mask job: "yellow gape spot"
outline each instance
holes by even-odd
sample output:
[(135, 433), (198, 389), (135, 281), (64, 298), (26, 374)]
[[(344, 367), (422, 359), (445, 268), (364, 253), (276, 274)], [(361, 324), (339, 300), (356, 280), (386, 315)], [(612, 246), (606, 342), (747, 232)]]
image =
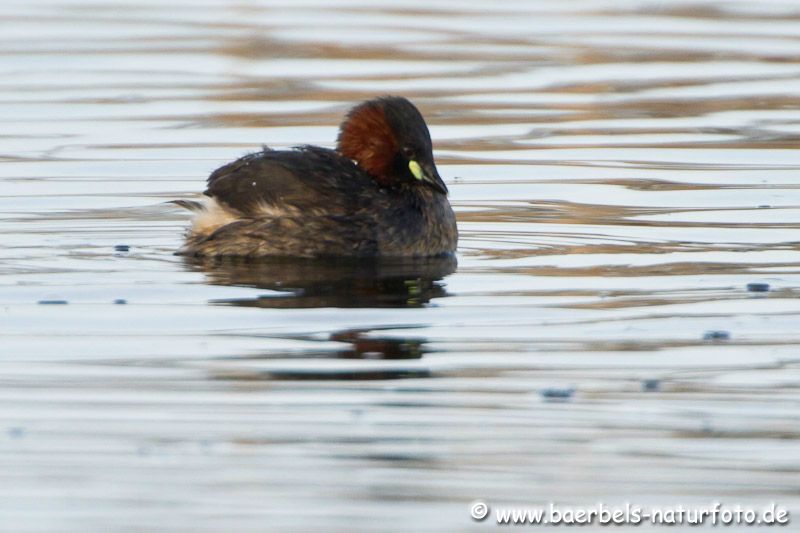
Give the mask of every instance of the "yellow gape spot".
[(409, 169), (413, 176), (418, 180), (423, 180), (424, 178), (423, 172), (421, 166), (416, 161), (412, 160), (409, 163)]

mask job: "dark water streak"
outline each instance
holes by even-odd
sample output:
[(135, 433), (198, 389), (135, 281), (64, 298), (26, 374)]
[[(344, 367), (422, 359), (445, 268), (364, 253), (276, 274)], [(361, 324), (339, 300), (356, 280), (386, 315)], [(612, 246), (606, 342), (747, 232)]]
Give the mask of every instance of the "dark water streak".
[[(797, 143), (800, 129), (800, 11), (792, 2), (506, 2), (489, 5), (348, 2), (332, 6), (303, 2), (87, 2), (63, 0), (1, 6), (0, 77), (0, 453), (0, 529), (15, 531), (239, 531), (288, 530), (407, 531), (482, 528), (467, 517), (470, 501), (518, 505), (620, 503), (705, 505), (714, 500), (757, 507), (775, 501), (796, 513), (799, 419), (800, 212)], [(333, 143), (342, 113), (354, 102), (389, 92), (412, 98), (430, 122), (439, 169), (449, 186), (461, 229), (458, 261), (399, 264), (347, 263), (191, 264), (174, 255), (188, 222), (186, 214), (165, 202), (194, 196), (211, 170), (258, 147)]]

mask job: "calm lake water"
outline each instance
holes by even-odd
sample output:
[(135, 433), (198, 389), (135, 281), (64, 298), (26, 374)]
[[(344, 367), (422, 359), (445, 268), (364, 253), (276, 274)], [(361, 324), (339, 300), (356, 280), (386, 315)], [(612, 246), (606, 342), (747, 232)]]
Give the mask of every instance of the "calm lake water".
[[(345, 1), (159, 1), (10, 1), (0, 5), (0, 147), (0, 527), (5, 531), (451, 531), (497, 527), (469, 519), (470, 502), (517, 506), (610, 504), (707, 505), (713, 501), (759, 507), (774, 501), (800, 516), (800, 154), (800, 6), (797, 2), (581, 0), (567, 2)], [(260, 146), (333, 145), (341, 115), (354, 103), (385, 93), (406, 95), (420, 107), (430, 124), (440, 171), (449, 185), (460, 228), (459, 264), (276, 264), (206, 267), (174, 257), (190, 217), (166, 201), (194, 198), (212, 169)]]

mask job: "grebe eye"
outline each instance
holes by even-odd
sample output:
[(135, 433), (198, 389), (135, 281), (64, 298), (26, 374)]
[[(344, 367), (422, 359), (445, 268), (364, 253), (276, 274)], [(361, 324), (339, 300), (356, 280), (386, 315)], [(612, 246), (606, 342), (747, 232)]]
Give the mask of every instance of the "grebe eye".
[(402, 151), (403, 155), (408, 158), (411, 159), (415, 156), (415, 151), (413, 147), (409, 146), (403, 146)]

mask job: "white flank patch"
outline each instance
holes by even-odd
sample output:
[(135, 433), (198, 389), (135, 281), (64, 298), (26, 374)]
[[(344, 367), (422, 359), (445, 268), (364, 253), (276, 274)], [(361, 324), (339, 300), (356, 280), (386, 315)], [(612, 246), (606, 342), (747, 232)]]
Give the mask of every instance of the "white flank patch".
[(213, 198), (204, 201), (204, 209), (198, 212), (193, 221), (192, 232), (196, 234), (207, 235), (221, 227), (237, 220), (240, 216), (221, 205)]

